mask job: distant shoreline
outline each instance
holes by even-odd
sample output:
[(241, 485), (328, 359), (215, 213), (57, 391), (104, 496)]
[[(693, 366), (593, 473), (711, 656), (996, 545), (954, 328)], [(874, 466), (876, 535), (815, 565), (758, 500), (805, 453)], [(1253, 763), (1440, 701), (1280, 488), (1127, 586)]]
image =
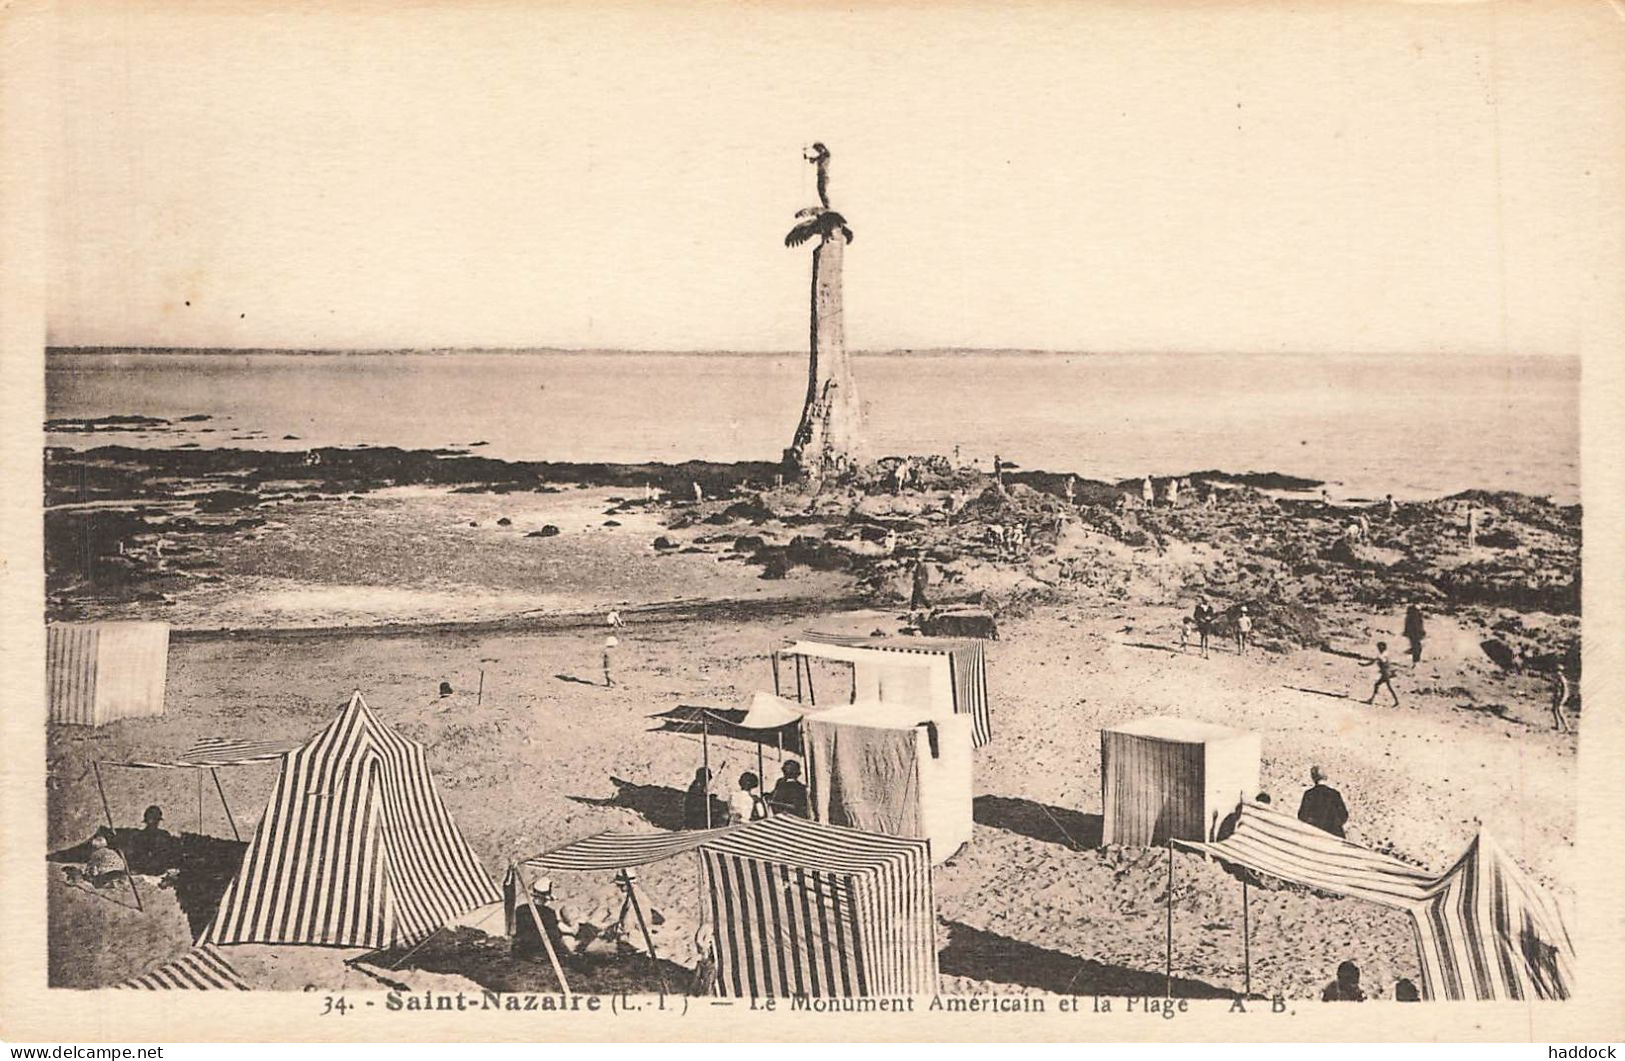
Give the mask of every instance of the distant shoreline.
[[(117, 356), (122, 355), (245, 356), (445, 356), (468, 355), (608, 357), (672, 357), (777, 358), (807, 356), (804, 350), (743, 350), (610, 348), (479, 346), (452, 346), (377, 348), (122, 346), (46, 346), (45, 355)], [(1526, 352), (1515, 353), (1454, 351), (1362, 352), (1175, 350), (1069, 350), (1030, 348), (927, 347), (915, 348), (894, 347), (851, 350), (852, 355), (859, 358), (897, 356), (929, 358), (1019, 358), (1026, 357), (1095, 358), (1133, 357), (1286, 359), (1327, 357), (1384, 361), (1400, 361), (1421, 358), (1500, 361), (1580, 362), (1579, 354)]]

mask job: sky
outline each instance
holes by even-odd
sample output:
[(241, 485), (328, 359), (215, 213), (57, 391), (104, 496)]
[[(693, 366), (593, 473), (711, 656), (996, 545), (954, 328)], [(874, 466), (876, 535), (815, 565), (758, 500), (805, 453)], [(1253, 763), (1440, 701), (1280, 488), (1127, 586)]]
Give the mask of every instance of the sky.
[(831, 148), (831, 197), (856, 231), (845, 265), (847, 342), (861, 349), (972, 347), (1084, 350), (1580, 353), (1591, 301), (1618, 253), (1599, 233), (1615, 231), (1625, 173), (1625, 15), (1605, 0), (1537, 3), (1067, 4), (986, 7), (754, 5), (233, 5), (205, 0), (185, 5), (65, 5), (57, 23), (47, 331), (53, 345), (375, 348), (463, 346), (792, 351), (806, 347), (809, 250), (782, 246), (795, 210), (816, 201), (803, 146), (817, 139)]

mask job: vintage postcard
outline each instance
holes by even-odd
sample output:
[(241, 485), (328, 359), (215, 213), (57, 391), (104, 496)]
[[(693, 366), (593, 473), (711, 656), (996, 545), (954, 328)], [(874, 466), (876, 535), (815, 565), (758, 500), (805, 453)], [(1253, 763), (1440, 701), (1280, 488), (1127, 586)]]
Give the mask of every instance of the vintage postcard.
[(1620, 436), (1625, 257), (1625, 8), (1611, 2), (1027, 4), (216, 3), (10, 4), (3, 9), (4, 263), (4, 925), (0, 1035), (12, 1041), (746, 1039), (1618, 1040), (1621, 1036)]

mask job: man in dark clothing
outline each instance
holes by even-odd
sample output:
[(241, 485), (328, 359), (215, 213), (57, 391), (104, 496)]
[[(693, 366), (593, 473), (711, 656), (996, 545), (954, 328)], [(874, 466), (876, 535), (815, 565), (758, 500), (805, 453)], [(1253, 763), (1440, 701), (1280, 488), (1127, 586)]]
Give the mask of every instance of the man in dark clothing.
[(783, 764), (781, 778), (776, 784), (769, 797), (769, 802), (775, 813), (788, 814), (801, 817), (807, 817), (807, 792), (805, 784), (800, 780), (801, 764), (791, 759)]
[(1339, 792), (1325, 783), (1326, 775), (1320, 766), (1313, 766), (1311, 770), (1312, 787), (1304, 793), (1298, 813), (1299, 820), (1338, 837), (1343, 837), (1348, 815), (1347, 809)]
[(127, 843), (128, 861), (133, 872), (151, 875), (160, 875), (175, 866), (176, 856), (173, 836), (161, 827), (163, 816), (160, 806), (152, 805), (147, 808), (143, 817), (144, 828)]
[(1344, 961), (1339, 965), (1335, 980), (1326, 986), (1322, 995), (1323, 1001), (1350, 1001), (1355, 1002), (1364, 1001), (1365, 995), (1360, 984), (1361, 973), (1353, 961)]
[(931, 577), (930, 566), (923, 551), (917, 558), (913, 571), (910, 609), (920, 610), (929, 608), (928, 593)]
[(710, 784), (713, 775), (706, 767), (697, 768), (694, 779), (687, 790), (684, 800), (684, 828), (689, 829), (703, 829), (727, 825), (727, 806), (710, 794)]
[(1409, 650), (1414, 666), (1419, 663), (1422, 656), (1423, 642), (1426, 636), (1423, 616), (1419, 606), (1413, 603), (1408, 607), (1404, 621), (1403, 634), (1409, 643)]
[(1200, 654), (1202, 658), (1209, 658), (1209, 639), (1216, 617), (1216, 613), (1204, 595), (1199, 601), (1193, 612), (1193, 618), (1198, 631), (1199, 637)]
[(533, 884), (529, 901), (515, 905), (512, 953), (516, 958), (545, 960), (545, 949), (542, 943), (541, 931), (545, 931), (554, 953), (563, 964), (572, 953), (565, 943), (566, 931), (574, 935), (577, 926), (568, 922), (568, 912), (562, 917), (554, 907), (550, 880), (541, 879)]

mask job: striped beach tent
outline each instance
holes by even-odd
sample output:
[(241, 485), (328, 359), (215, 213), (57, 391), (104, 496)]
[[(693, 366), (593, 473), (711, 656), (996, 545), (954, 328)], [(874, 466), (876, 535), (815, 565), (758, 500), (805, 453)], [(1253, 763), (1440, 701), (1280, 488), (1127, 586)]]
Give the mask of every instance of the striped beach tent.
[(734, 829), (700, 846), (716, 934), (719, 995), (735, 997), (860, 997), (935, 993), (938, 971), (929, 848), (925, 841), (872, 834), (781, 816)]
[(693, 832), (594, 835), (527, 860), (523, 865), (538, 870), (616, 870), (698, 851), (708, 894), (706, 915), (715, 927), (718, 994), (729, 997), (851, 997), (934, 993), (938, 972), (929, 844), (922, 840), (884, 836), (782, 816), (746, 824)]
[[(832, 659), (852, 663), (854, 670), (853, 701), (908, 702), (910, 706), (931, 708), (939, 705), (953, 713), (970, 715), (974, 748), (988, 744), (992, 737), (984, 641), (975, 639), (908, 637), (870, 637), (814, 632), (806, 632), (786, 650), (786, 655)], [(888, 666), (887, 654), (892, 654), (894, 663), (916, 663), (923, 666), (923, 680), (907, 673), (920, 668)]]
[(358, 691), (331, 724), (285, 757), (271, 799), (245, 855), (242, 868), (226, 890), (219, 911), (203, 938), (208, 943), (289, 943), (380, 948), (417, 942), (464, 912), (500, 900), (500, 892), (462, 836), (440, 798), (421, 745), (402, 736), (379, 720)]
[(1573, 994), (1575, 960), (1572, 942), (1558, 906), (1516, 864), (1483, 829), (1456, 864), (1430, 888), (1427, 901), (1414, 911), (1425, 980), (1433, 997), (1473, 1000), (1563, 1000)]
[(164, 713), (169, 637), (169, 625), (157, 622), (104, 622), (100, 623), (54, 623), (47, 626), (46, 661), (48, 720), (55, 723), (97, 727), (124, 719), (160, 716)]
[(114, 989), (137, 990), (251, 990), (215, 947), (205, 945), (192, 950), (178, 958), (157, 966), (146, 973), (114, 985)]
[(1413, 916), (1426, 998), (1459, 1000), (1563, 999), (1572, 993), (1574, 958), (1572, 944), (1557, 905), (1482, 831), (1448, 873), (1439, 876), (1322, 831), (1272, 807), (1248, 801), (1241, 804), (1231, 830), (1213, 844), (1174, 840), (1177, 846), (1209, 854), (1228, 863), (1319, 890), (1406, 911)]

